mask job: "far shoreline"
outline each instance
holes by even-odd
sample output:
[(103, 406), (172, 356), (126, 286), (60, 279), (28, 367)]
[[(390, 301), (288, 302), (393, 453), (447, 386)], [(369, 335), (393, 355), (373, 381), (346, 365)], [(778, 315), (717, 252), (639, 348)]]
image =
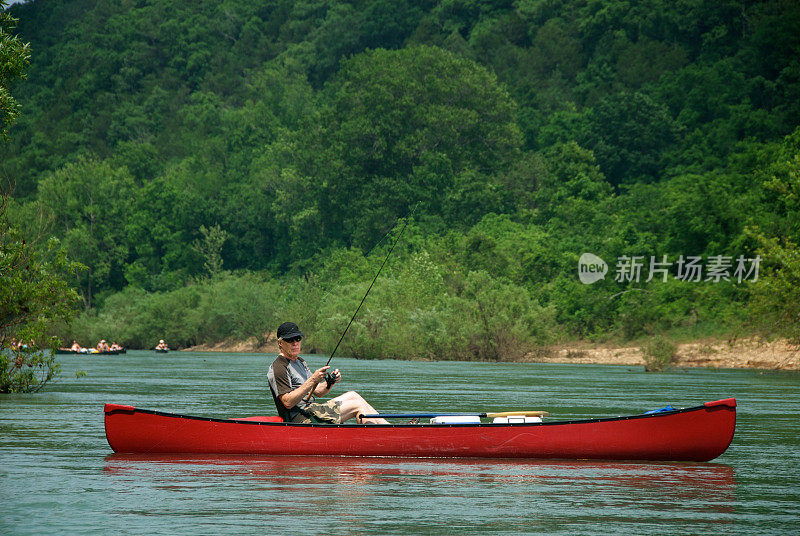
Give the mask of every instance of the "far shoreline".
[[(703, 339), (677, 345), (677, 360), (672, 366), (676, 368), (723, 368), (777, 370), (800, 370), (800, 348), (783, 339), (768, 341), (755, 337), (735, 340)], [(635, 344), (625, 345), (599, 344), (583, 341), (578, 341), (538, 349), (528, 352), (519, 359), (501, 362), (576, 364), (589, 364), (641, 366), (645, 365), (641, 348)], [(271, 337), (267, 342), (259, 345), (256, 341), (231, 341), (193, 346), (179, 351), (245, 353), (278, 353), (277, 342)]]

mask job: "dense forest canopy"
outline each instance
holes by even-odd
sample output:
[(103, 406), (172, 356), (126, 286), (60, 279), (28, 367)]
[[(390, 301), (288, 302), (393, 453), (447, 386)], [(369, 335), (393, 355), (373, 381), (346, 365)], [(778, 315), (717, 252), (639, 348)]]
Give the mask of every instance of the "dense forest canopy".
[[(32, 55), (27, 80), (10, 84), (22, 112), (0, 149), (0, 178), (14, 186), (10, 216), (25, 233), (44, 232), (60, 239), (69, 257), (87, 268), (70, 278), (88, 311), (72, 330), (136, 345), (164, 332), (180, 345), (262, 334), (290, 312), (321, 331), (336, 332), (388, 246), (387, 233), (416, 206), (412, 226), (349, 343), (350, 354), (500, 358), (558, 335), (635, 337), (666, 330), (732, 330), (754, 316), (793, 318), (765, 289), (791, 291), (799, 271), (794, 248), (800, 238), (799, 190), (800, 110), (800, 5), (796, 1), (534, 0), (301, 1), (35, 0), (9, 8)], [(579, 257), (588, 252), (607, 262), (607, 277), (588, 285), (578, 278)], [(700, 257), (704, 271), (698, 282), (681, 273), (689, 257)], [(31, 228), (32, 214), (45, 213), (48, 227)], [(641, 278), (624, 264), (641, 256)], [(761, 287), (752, 268), (761, 254)], [(331, 343), (321, 333), (315, 343), (324, 351)]]

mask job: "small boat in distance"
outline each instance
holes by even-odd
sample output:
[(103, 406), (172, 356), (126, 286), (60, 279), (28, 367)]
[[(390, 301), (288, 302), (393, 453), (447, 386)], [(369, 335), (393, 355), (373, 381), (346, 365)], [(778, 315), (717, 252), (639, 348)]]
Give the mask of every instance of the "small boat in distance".
[(162, 338), (154, 349), (155, 352), (160, 353), (167, 353), (169, 352), (169, 348), (168, 346)]
[(96, 349), (92, 348), (83, 348), (79, 350), (75, 350), (68, 348), (60, 348), (55, 352), (58, 354), (91, 355), (113, 355), (126, 354), (126, 349), (124, 348), (114, 350), (100, 351)]
[(735, 431), (736, 401), (731, 398), (683, 409), (674, 409), (624, 417), (544, 422), (465, 423), (395, 424), (310, 424), (282, 422), (279, 417), (251, 417), (224, 419), (180, 415), (115, 404), (105, 404), (105, 429), (108, 443), (116, 453), (165, 453), (352, 456), (571, 459), (671, 461), (709, 461), (723, 453), (731, 443)]
[(60, 348), (55, 352), (58, 354), (75, 354), (98, 355), (112, 355), (125, 354), (127, 349), (114, 342), (109, 346), (105, 339), (101, 339), (96, 347), (82, 347), (75, 339), (70, 348)]

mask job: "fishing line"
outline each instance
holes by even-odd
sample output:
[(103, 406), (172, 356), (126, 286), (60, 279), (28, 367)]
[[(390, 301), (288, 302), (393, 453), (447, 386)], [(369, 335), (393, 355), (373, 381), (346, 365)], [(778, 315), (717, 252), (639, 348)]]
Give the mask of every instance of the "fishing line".
[[(344, 276), (344, 274), (340, 275), (335, 284), (331, 285), (329, 288), (317, 302), (317, 307), (309, 308), (310, 314), (312, 311), (315, 315), (319, 310), (319, 308), (328, 296), (332, 293), (334, 289), (339, 288), (339, 284)], [(396, 228), (397, 224), (401, 218), (398, 216), (389, 229), (373, 247), (364, 255), (364, 258), (368, 258), (386, 239)], [(310, 315), (302, 318), (302, 323), (306, 325), (311, 317), (311, 313)]]
[(380, 267), (368, 289), (350, 320), (350, 321), (342, 334), (337, 344), (331, 354), (326, 364), (327, 367), (332, 359), (336, 351), (344, 338), (345, 334), (346, 334), (363, 304), (391, 254), (394, 250), (402, 235), (416, 208), (416, 205), (407, 219), (406, 220), (397, 238), (384, 259)]
[[(416, 204), (406, 219), (403, 226), (389, 251), (383, 261), (379, 269), (362, 299), (359, 305), (354, 313), (331, 354), (325, 366), (329, 366), (337, 350), (364, 303), (367, 297), (374, 285), (382, 270), (398, 243), (404, 232), (418, 205)], [(316, 388), (316, 383), (306, 398), (306, 401), (310, 400)]]

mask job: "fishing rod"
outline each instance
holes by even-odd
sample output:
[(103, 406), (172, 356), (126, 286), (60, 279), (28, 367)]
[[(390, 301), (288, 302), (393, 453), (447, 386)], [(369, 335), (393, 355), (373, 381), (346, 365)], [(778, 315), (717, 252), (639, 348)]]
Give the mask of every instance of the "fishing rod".
[[(385, 265), (399, 241), (404, 231), (415, 211), (418, 205), (417, 203), (412, 210), (411, 214), (407, 217), (401, 230), (382, 263), (356, 310), (352, 316), (330, 356), (325, 366), (329, 366), (329, 365), (346, 334), (352, 324)], [(316, 387), (318, 384), (315, 383), (305, 400), (307, 402), (310, 400)]]

